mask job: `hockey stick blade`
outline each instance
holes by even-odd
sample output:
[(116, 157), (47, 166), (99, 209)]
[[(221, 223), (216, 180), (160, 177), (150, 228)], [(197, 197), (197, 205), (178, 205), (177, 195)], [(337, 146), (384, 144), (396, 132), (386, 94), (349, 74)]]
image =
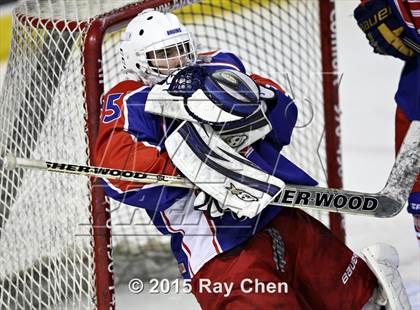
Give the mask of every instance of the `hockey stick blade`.
[(350, 214), (370, 216), (381, 218), (386, 218), (396, 216), (403, 208), (420, 171), (420, 121), (412, 121), (410, 127), (400, 148), (399, 152), (384, 188), (378, 193), (370, 194), (358, 192), (326, 188), (316, 187), (292, 186), (288, 185), (272, 204), (288, 207), (308, 208), (317, 210)]
[(301, 186), (294, 186), (286, 185), (285, 189), (274, 200), (271, 205), (309, 209), (320, 211), (334, 212), (338, 213), (358, 215), (369, 216), (381, 218), (385, 218), (394, 216), (400, 212), (403, 206), (400, 202), (389, 197), (385, 196), (380, 193), (374, 194), (369, 194), (360, 192), (337, 189), (319, 187)]
[[(407, 199), (413, 185), (420, 170), (420, 121), (413, 121), (403, 143), (384, 189), (378, 193), (371, 194), (347, 190), (295, 185), (286, 185), (285, 189), (270, 203), (273, 205), (296, 208), (311, 209), (348, 214), (369, 216), (381, 218), (393, 217), (401, 211)], [(97, 177), (150, 184), (156, 184), (186, 188), (194, 188), (193, 184), (186, 179), (181, 177), (131, 171), (108, 168), (50, 162), (20, 158), (16, 158), (12, 155), (7, 155), (2, 165), (7, 169), (13, 169), (17, 167), (46, 170), (52, 172), (56, 172)]]

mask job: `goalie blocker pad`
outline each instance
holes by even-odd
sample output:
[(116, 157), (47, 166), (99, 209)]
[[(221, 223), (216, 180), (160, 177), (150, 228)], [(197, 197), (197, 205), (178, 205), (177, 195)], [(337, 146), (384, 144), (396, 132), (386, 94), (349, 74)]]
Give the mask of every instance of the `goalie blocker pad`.
[(376, 300), (372, 300), (378, 305), (385, 305), (386, 310), (410, 310), (411, 308), (408, 296), (398, 269), (399, 263), (399, 259), (398, 254), (395, 248), (386, 244), (376, 244), (362, 249), (362, 254), (367, 264), (378, 280), (382, 293), (376, 296)]
[(250, 161), (239, 154), (218, 136), (209, 125), (201, 126), (195, 123), (184, 122), (165, 140), (165, 146), (173, 164), (193, 183), (202, 190), (220, 202), (223, 209), (229, 209), (240, 217), (244, 216), (252, 218), (261, 212), (285, 187), (285, 182), (261, 170)]

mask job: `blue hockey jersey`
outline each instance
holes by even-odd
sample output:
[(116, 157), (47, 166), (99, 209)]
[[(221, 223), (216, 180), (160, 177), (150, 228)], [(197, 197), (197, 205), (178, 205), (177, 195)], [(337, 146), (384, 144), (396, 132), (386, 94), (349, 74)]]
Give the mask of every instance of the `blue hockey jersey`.
[[(195, 195), (191, 190), (148, 184), (131, 183), (117, 180), (103, 180), (104, 189), (108, 196), (131, 206), (145, 209), (157, 229), (163, 234), (171, 236), (171, 248), (178, 262), (180, 272), (185, 279), (191, 279), (205, 263), (215, 256), (244, 242), (263, 228), (267, 223), (281, 212), (281, 208), (272, 206), (265, 208), (262, 213), (254, 218), (241, 221), (235, 218), (229, 212), (220, 218), (212, 219), (200, 211), (194, 210), (193, 205)], [(137, 81), (128, 80), (120, 83), (107, 92), (103, 98), (100, 123), (96, 149), (96, 165), (120, 169), (172, 175), (177, 175), (177, 171), (170, 161), (164, 145), (165, 138), (175, 129), (178, 121), (150, 114), (144, 111), (146, 99), (151, 88)], [(289, 143), (291, 134), (297, 118), (297, 111), (291, 99), (277, 88), (277, 100), (269, 105), (267, 113), (271, 122), (276, 124), (271, 132), (262, 140), (256, 142), (246, 151), (245, 156), (262, 169), (278, 177), (287, 183), (309, 185), (317, 185), (316, 181), (279, 153), (281, 148)], [(207, 61), (199, 63), (208, 70), (229, 69), (246, 72), (242, 63), (234, 54), (218, 51), (205, 54)]]

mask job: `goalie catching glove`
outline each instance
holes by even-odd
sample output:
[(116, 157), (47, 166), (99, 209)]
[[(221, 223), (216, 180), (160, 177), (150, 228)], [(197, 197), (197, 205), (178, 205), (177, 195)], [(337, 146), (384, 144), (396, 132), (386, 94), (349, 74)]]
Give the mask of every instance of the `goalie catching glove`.
[(365, 0), (354, 10), (354, 16), (359, 26), (365, 34), (368, 40), (370, 45), (374, 48), (374, 52), (380, 54), (393, 56), (406, 61), (417, 55), (408, 45), (404, 43), (403, 38), (405, 35), (403, 24), (393, 13), (389, 5), (388, 0)]
[(145, 107), (145, 111), (151, 113), (174, 119), (178, 119), (210, 126), (223, 140), (236, 150), (240, 150), (267, 135), (273, 129), (265, 113), (267, 109), (265, 100), (274, 98), (276, 93), (256, 84), (249, 76), (236, 70), (226, 69), (212, 70), (208, 68), (199, 66), (190, 66), (171, 74), (165, 82), (154, 86), (150, 92)]

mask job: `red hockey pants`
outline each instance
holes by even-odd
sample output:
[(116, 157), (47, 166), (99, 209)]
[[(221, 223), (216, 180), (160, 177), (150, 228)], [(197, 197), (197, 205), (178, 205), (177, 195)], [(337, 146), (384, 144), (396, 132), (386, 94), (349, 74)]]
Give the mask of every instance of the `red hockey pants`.
[[(204, 265), (194, 277), (191, 283), (194, 295), (203, 309), (318, 309), (322, 310), (333, 309), (360, 309), (372, 295), (378, 281), (365, 263), (340, 241), (321, 223), (301, 210), (293, 209), (284, 209), (267, 227), (247, 241), (244, 245), (215, 257)], [(273, 238), (269, 230), (278, 232), (279, 239), (276, 243), (283, 245), (283, 257), (277, 257), (278, 263), (273, 260)]]

